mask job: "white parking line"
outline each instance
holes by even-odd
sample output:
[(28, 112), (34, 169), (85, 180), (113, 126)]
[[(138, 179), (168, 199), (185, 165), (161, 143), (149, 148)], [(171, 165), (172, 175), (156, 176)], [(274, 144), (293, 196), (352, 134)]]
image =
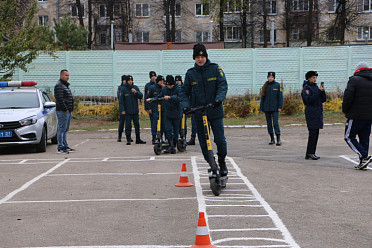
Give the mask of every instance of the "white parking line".
[[(342, 155), (338, 156), (353, 163), (357, 165), (360, 164), (358, 162), (352, 159), (347, 155)], [(370, 167), (366, 167), (366, 170), (372, 170), (372, 168)]]

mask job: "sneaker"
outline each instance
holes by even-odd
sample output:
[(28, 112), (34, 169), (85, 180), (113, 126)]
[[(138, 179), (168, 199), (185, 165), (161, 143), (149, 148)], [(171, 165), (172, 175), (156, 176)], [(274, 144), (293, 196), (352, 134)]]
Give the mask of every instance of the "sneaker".
[(359, 165), (355, 166), (355, 169), (360, 170), (362, 170), (366, 168), (369, 164), (370, 163), (372, 162), (372, 156), (368, 156), (366, 157), (361, 159)]
[(75, 149), (73, 149), (68, 147), (64, 149), (69, 153), (71, 153), (75, 152)]
[(57, 154), (69, 154), (69, 152), (65, 149), (61, 149), (59, 148), (57, 152)]

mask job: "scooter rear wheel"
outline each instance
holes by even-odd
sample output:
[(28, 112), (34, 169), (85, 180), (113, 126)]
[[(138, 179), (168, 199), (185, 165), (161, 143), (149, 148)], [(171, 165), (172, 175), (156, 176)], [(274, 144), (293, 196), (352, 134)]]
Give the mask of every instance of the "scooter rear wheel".
[(162, 151), (162, 149), (161, 144), (157, 143), (158, 144), (154, 144), (154, 152), (156, 155), (160, 155)]
[(210, 187), (212, 191), (215, 196), (219, 196), (221, 192), (221, 186), (218, 181), (217, 178), (213, 177), (214, 178), (210, 178)]
[(183, 152), (186, 150), (186, 141), (182, 139), (180, 140), (178, 140), (177, 145), (177, 147), (178, 151)]

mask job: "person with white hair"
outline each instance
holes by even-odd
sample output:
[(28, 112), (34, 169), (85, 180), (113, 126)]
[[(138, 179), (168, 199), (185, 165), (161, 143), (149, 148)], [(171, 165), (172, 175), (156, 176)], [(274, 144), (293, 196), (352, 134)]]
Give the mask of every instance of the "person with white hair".
[[(372, 70), (366, 62), (360, 62), (357, 66), (353, 76), (349, 78), (344, 94), (342, 106), (342, 110), (347, 119), (345, 129), (345, 140), (351, 149), (359, 155), (360, 163), (354, 169), (361, 170), (365, 169), (372, 160), (372, 156), (368, 155), (372, 120)], [(356, 138), (358, 135), (359, 141)]]

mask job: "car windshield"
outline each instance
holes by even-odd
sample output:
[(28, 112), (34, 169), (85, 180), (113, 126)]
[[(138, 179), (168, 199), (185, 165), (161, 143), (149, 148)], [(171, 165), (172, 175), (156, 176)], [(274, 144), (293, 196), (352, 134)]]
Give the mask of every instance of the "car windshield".
[(37, 92), (12, 92), (9, 91), (5, 92), (0, 92), (0, 109), (8, 109), (27, 108), (37, 108), (40, 106), (38, 97)]

